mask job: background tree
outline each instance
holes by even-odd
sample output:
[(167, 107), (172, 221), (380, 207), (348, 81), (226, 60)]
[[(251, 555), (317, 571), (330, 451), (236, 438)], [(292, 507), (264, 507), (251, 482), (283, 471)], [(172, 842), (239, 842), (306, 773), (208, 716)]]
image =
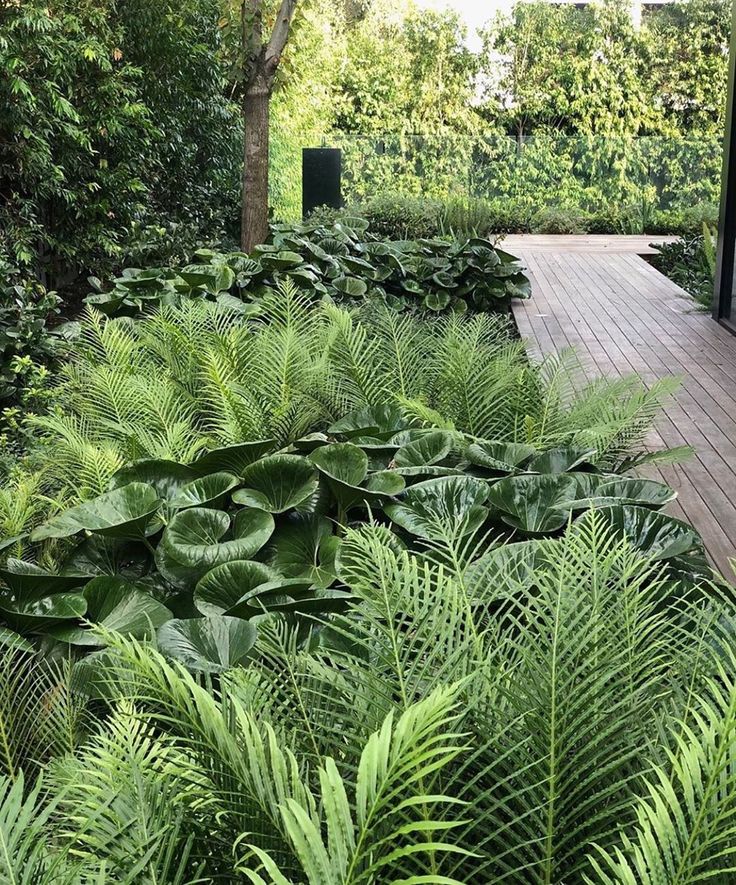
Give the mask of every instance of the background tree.
[(281, 0), (271, 27), (268, 40), (263, 40), (267, 24), (263, 0), (244, 0), (242, 8), (244, 154), (242, 185), (241, 245), (243, 251), (251, 251), (254, 246), (265, 241), (268, 236), (270, 102), (281, 57), (288, 39), (297, 0)]

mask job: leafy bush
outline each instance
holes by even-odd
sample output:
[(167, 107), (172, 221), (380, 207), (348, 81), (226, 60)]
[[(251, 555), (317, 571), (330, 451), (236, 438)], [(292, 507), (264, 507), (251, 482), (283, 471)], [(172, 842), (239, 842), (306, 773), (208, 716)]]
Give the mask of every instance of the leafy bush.
[(220, 253), (202, 249), (194, 255), (198, 262), (179, 268), (126, 269), (113, 283), (113, 290), (97, 292), (86, 301), (109, 314), (141, 311), (145, 305), (177, 303), (181, 297), (218, 299), (233, 305), (233, 295), (241, 300), (243, 313), (258, 313), (260, 301), (283, 281), (290, 281), (315, 297), (328, 296), (336, 302), (376, 299), (398, 310), (412, 308), (433, 311), (489, 310), (503, 306), (513, 297), (528, 297), (531, 288), (518, 259), (494, 246), (490, 241), (476, 238), (454, 242), (428, 239), (392, 241), (378, 241), (367, 237), (368, 222), (363, 219), (346, 217), (329, 227), (318, 225), (273, 225), (271, 243), (257, 246), (251, 255), (242, 252)]
[(30, 414), (44, 411), (50, 395), (50, 371), (61, 354), (63, 339), (50, 330), (48, 324), (59, 312), (59, 299), (54, 292), (48, 292), (37, 282), (29, 279), (12, 265), (0, 265), (0, 456), (12, 455), (22, 446), (23, 420)]
[(5, 628), (27, 635), (42, 636), (83, 649), (96, 644), (81, 620), (139, 636), (157, 626), (159, 647), (198, 671), (225, 669), (250, 655), (257, 641), (259, 616), (277, 612), (304, 622), (300, 632), (314, 640), (314, 618), (350, 605), (334, 561), (346, 526), (369, 516), (390, 526), (402, 547), (420, 552), (439, 544), (455, 562), (479, 568), (485, 554), (507, 539), (558, 535), (580, 511), (589, 520), (589, 507), (598, 507), (609, 530), (669, 567), (673, 581), (686, 584), (709, 572), (699, 537), (690, 527), (656, 511), (676, 497), (665, 485), (649, 480), (627, 479), (596, 469), (597, 450), (564, 445), (541, 452), (531, 446), (422, 427), (397, 406), (381, 405), (345, 415), (322, 434), (313, 433), (276, 452), (276, 440), (259, 440), (202, 451), (191, 464), (142, 459), (114, 474), (106, 493), (59, 513), (32, 533), (33, 543), (82, 538), (53, 572), (10, 558), (0, 573), (8, 589), (0, 601)]
[(705, 307), (710, 307), (713, 299), (715, 272), (715, 245), (716, 233), (705, 225), (702, 235), (688, 239), (683, 238), (671, 243), (657, 244), (658, 252), (652, 258), (653, 265), (691, 295)]
[[(352, 599), (349, 610), (331, 615), (326, 642), (295, 642), (299, 627), (276, 615), (259, 616), (259, 651), (215, 678), (198, 677), (151, 647), (98, 626), (88, 636), (106, 647), (74, 667), (56, 667), (16, 644), (5, 652), (2, 713), (6, 736), (0, 752), (0, 800), (7, 851), (0, 867), (27, 878), (52, 864), (56, 875), (105, 870), (98, 878), (139, 869), (154, 880), (183, 884), (198, 879), (317, 884), (417, 878), (447, 882), (618, 881), (622, 870), (630, 881), (656, 882), (639, 869), (686, 869), (715, 878), (730, 869), (731, 828), (722, 826), (736, 800), (729, 750), (736, 730), (732, 606), (711, 587), (709, 601), (674, 596), (656, 561), (617, 539), (595, 512), (556, 538), (497, 547), (479, 568), (452, 561), (451, 546), (438, 539), (430, 556), (411, 553), (383, 526), (349, 528), (335, 563)], [(205, 638), (211, 651), (230, 651), (237, 634), (223, 629), (206, 637), (183, 635), (175, 647), (191, 662)], [(456, 535), (451, 511), (438, 516), (444, 539)], [(34, 781), (41, 762), (43, 791)]]
[(536, 213), (532, 219), (531, 230), (535, 233), (558, 234), (583, 234), (588, 232), (589, 226), (589, 221), (586, 214), (572, 210), (548, 207)]
[(358, 312), (325, 304), (314, 304), (291, 287), (263, 301), (261, 316), (244, 321), (239, 311), (209, 301), (187, 300), (179, 307), (166, 307), (139, 321), (90, 313), (74, 346), (72, 362), (63, 369), (54, 412), (30, 422), (36, 436), (36, 459), (48, 482), (76, 500), (103, 493), (113, 473), (126, 462), (148, 458), (190, 462), (201, 449), (273, 437), (283, 446), (314, 430), (324, 430), (348, 410), (402, 402), (418, 419), (485, 438), (524, 443), (542, 449), (570, 442), (595, 449), (605, 469), (624, 469), (645, 435), (663, 399), (674, 387), (666, 380), (646, 390), (636, 378), (579, 385), (577, 363), (571, 356), (530, 365), (521, 341), (511, 339), (508, 319), (495, 313), (466, 316), (451, 313), (433, 320), (367, 304)]

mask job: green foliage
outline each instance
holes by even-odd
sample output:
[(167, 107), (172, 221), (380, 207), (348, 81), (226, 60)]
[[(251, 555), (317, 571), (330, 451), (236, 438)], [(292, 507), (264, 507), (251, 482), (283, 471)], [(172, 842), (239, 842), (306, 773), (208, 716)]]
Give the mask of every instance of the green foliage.
[(366, 299), (379, 301), (395, 309), (411, 308), (435, 312), (495, 309), (506, 305), (512, 297), (528, 297), (531, 286), (518, 259), (479, 237), (454, 241), (434, 239), (377, 241), (367, 232), (368, 222), (361, 218), (344, 216), (330, 226), (310, 223), (299, 225), (275, 224), (270, 243), (258, 246), (250, 256), (242, 252), (220, 253), (202, 249), (194, 255), (198, 262), (181, 268), (126, 269), (113, 283), (113, 289), (92, 294), (86, 301), (109, 315), (120, 313), (136, 314), (149, 304), (177, 304), (182, 297), (214, 299), (246, 314), (259, 314), (263, 298), (271, 299), (280, 285), (295, 286), (315, 297), (326, 296), (339, 303)]
[[(477, 564), (514, 530), (515, 538), (556, 535), (574, 520), (572, 531), (583, 531), (593, 506), (610, 532), (657, 561), (667, 563), (673, 582), (686, 587), (708, 573), (700, 539), (692, 529), (656, 511), (674, 498), (672, 490), (654, 481), (620, 480), (595, 466), (606, 458), (595, 448), (559, 446), (540, 452), (533, 446), (423, 427), (396, 406), (378, 406), (347, 414), (324, 434), (310, 434), (275, 455), (275, 440), (209, 451), (187, 466), (160, 460), (139, 461), (111, 478), (111, 490), (63, 512), (32, 532), (32, 542), (77, 538), (53, 572), (10, 557), (0, 574), (7, 588), (0, 605), (6, 626), (22, 635), (39, 636), (80, 649), (98, 645), (97, 637), (84, 629), (84, 622), (141, 637), (157, 626), (160, 649), (199, 671), (218, 672), (258, 653), (258, 624), (263, 617), (280, 616), (297, 625), (300, 643), (323, 637), (331, 615), (352, 603), (335, 560), (345, 528), (367, 518), (390, 525), (402, 547), (419, 552), (440, 545), (455, 563)], [(227, 458), (234, 472), (207, 472)]]
[(59, 299), (54, 292), (48, 292), (38, 283), (24, 276), (16, 267), (0, 264), (0, 459), (17, 454), (27, 440), (24, 422), (29, 415), (44, 411), (50, 396), (51, 374), (63, 352), (63, 338), (50, 331), (48, 323), (58, 312)]
[(651, 259), (654, 266), (688, 292), (698, 302), (705, 307), (710, 307), (713, 298), (715, 271), (715, 233), (705, 224), (702, 235), (689, 238), (683, 238), (671, 243), (666, 243), (658, 246), (658, 253)]
[(195, 229), (221, 229), (217, 216), (235, 203), (231, 195), (237, 180), (230, 130), (236, 118), (222, 91), (224, 79), (218, 65), (217, 6), (216, 2), (174, 4), (164, 0), (148, 3), (56, 3), (51, 11), (41, 0), (31, 0), (4, 8), (0, 60), (2, 100), (0, 162), (4, 200), (0, 218), (0, 254), (31, 268), (55, 289), (70, 284), (81, 268), (114, 264), (160, 215), (187, 220)]
[[(31, 787), (26, 805), (22, 801), (23, 775), (0, 796), (6, 844), (25, 846), (41, 869), (56, 863), (72, 883), (72, 857), (90, 871), (105, 870), (176, 883), (218, 878), (315, 885), (383, 880), (448, 882), (650, 881), (661, 869), (670, 878), (724, 873), (729, 867), (733, 706), (731, 631), (733, 609), (704, 581), (709, 599), (669, 598), (667, 581), (654, 560), (614, 538), (594, 512), (578, 532), (496, 548), (481, 566), (441, 563), (452, 549), (439, 541), (432, 557), (410, 553), (383, 525), (348, 529), (338, 559), (339, 574), (359, 604), (333, 619), (330, 645), (300, 647), (286, 623), (263, 626), (263, 653), (211, 680), (197, 678), (149, 646), (102, 629), (97, 633), (108, 647), (95, 666), (106, 700), (92, 735), (48, 764), (41, 789)], [(524, 463), (528, 452), (495, 449), (508, 460)], [(28, 862), (20, 849), (7, 860), (15, 872)]]

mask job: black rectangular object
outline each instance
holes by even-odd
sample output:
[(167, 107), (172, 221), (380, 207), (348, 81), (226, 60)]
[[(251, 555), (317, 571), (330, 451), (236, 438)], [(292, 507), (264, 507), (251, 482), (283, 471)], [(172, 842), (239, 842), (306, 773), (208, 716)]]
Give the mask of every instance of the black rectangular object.
[(342, 153), (340, 149), (324, 148), (303, 148), (302, 153), (302, 210), (304, 218), (316, 207), (325, 205), (334, 208), (342, 208), (341, 179)]

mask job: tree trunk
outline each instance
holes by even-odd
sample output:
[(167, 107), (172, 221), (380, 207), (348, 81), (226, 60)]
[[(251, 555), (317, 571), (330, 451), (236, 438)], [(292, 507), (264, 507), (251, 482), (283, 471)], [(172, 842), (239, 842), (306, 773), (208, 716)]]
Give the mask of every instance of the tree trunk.
[(257, 76), (247, 90), (243, 103), (244, 123), (244, 155), (241, 230), (241, 249), (248, 253), (257, 245), (265, 242), (268, 236), (269, 133), (270, 89), (262, 76)]

